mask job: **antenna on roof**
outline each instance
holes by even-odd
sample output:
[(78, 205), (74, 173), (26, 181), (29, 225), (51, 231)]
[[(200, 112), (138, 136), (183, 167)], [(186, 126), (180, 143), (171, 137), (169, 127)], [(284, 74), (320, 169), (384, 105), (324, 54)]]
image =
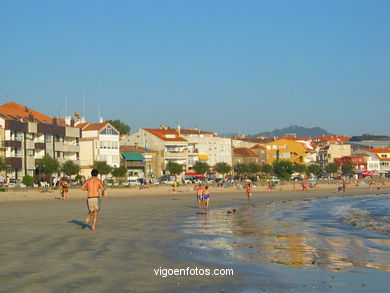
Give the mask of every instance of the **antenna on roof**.
[(86, 98), (84, 93), (83, 96), (83, 115), (84, 119), (86, 119), (85, 106)]
[(67, 115), (67, 90), (66, 88), (65, 99), (65, 118)]

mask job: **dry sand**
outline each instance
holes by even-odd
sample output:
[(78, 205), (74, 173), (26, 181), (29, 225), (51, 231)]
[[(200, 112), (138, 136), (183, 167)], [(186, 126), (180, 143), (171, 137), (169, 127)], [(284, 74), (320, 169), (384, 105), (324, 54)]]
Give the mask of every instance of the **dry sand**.
[[(203, 267), (201, 260), (197, 263), (177, 257), (181, 252), (177, 244), (188, 236), (178, 232), (183, 219), (198, 212), (191, 187), (180, 187), (178, 192), (172, 192), (168, 186), (159, 186), (147, 190), (131, 189), (124, 189), (109, 190), (110, 196), (103, 200), (103, 206), (97, 229), (94, 233), (82, 223), (86, 213), (85, 194), (78, 190), (71, 190), (69, 194), (71, 199), (66, 201), (55, 200), (59, 193), (42, 193), (34, 191), (24, 191), (0, 193), (0, 292), (170, 292), (234, 292), (247, 285), (236, 271), (234, 277), (193, 277), (185, 276), (163, 278), (155, 275), (153, 271), (161, 266), (170, 268)], [(265, 187), (255, 188), (251, 204), (267, 201), (293, 199), (304, 199), (308, 197), (338, 196), (335, 191), (335, 185), (325, 186), (305, 192), (293, 192), (291, 186), (281, 191), (265, 191)], [(244, 190), (211, 189), (211, 208), (224, 208), (237, 207), (248, 204)], [(368, 186), (349, 188), (347, 195), (368, 194)], [(381, 192), (390, 193), (389, 187), (383, 187)]]

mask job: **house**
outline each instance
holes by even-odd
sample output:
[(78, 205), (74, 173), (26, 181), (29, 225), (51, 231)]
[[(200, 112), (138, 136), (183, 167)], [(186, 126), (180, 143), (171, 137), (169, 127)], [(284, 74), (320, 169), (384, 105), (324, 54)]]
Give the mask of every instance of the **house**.
[(386, 173), (390, 171), (390, 149), (388, 148), (370, 148), (368, 149), (361, 149), (352, 153), (355, 155), (359, 155), (363, 154), (367, 155), (367, 170), (372, 171), (382, 171), (382, 173)]
[(366, 158), (367, 156), (363, 154), (358, 154), (360, 155), (356, 155), (344, 156), (340, 158), (336, 158), (334, 159), (334, 163), (339, 167), (341, 168), (343, 166), (349, 164), (353, 166), (354, 168), (354, 170), (367, 170), (367, 163)]
[(322, 168), (325, 168), (329, 163), (333, 163), (335, 159), (340, 159), (338, 158), (346, 157), (351, 155), (351, 145), (347, 144), (337, 143), (331, 143), (323, 147), (320, 147), (318, 151), (317, 162)]
[(251, 148), (256, 145), (263, 145), (270, 142), (274, 141), (276, 139), (272, 138), (263, 136), (253, 137), (246, 137), (242, 135), (238, 136), (236, 136), (232, 138), (232, 147), (234, 148), (238, 148), (242, 147)]
[(340, 144), (348, 142), (350, 139), (349, 137), (341, 135), (322, 135), (313, 139), (313, 143), (321, 147), (329, 146), (331, 144)]
[(161, 157), (158, 152), (150, 149), (146, 149), (138, 146), (131, 146), (124, 145), (120, 146), (121, 160), (121, 166), (125, 167), (128, 171), (127, 176), (133, 176), (141, 178), (155, 178), (162, 174), (161, 165), (160, 161)]
[(279, 138), (272, 142), (268, 143), (264, 145), (267, 151), (267, 163), (272, 164), (276, 160), (287, 160), (299, 164), (308, 164), (316, 162), (316, 147), (311, 142), (310, 138), (303, 138), (285, 137), (283, 138)]
[(114, 167), (119, 167), (120, 163), (119, 140), (120, 136), (118, 130), (108, 122), (101, 121), (98, 123), (77, 123), (76, 126), (82, 131), (82, 137), (80, 140), (80, 160), (81, 174), (87, 177), (90, 176), (90, 172), (95, 161), (106, 161), (109, 166)]
[(233, 148), (233, 166), (234, 166), (239, 163), (244, 164), (252, 163), (261, 164), (260, 157), (255, 151), (249, 148)]
[(188, 169), (188, 153), (195, 154), (195, 149), (188, 150), (188, 141), (179, 134), (176, 129), (169, 128), (165, 126), (162, 126), (158, 129), (149, 129), (151, 128), (139, 129), (136, 133), (126, 136), (120, 143), (121, 146), (135, 146), (144, 148), (146, 151), (150, 148), (158, 152), (160, 165), (156, 170), (161, 170), (159, 174), (155, 174), (155, 176), (160, 177), (164, 172), (166, 166), (169, 161), (175, 162), (183, 166), (183, 171)]
[(3, 139), (1, 146), (1, 152), (10, 168), (7, 174), (11, 179), (21, 179), (24, 175), (37, 176), (42, 176), (41, 171), (37, 167), (37, 162), (46, 155), (56, 158), (61, 164), (70, 159), (76, 164), (80, 164), (80, 149), (79, 142), (81, 134), (80, 128), (74, 127), (74, 122), (72, 119), (70, 125), (49, 116), (13, 102), (10, 102), (0, 106), (0, 138)]
[(267, 152), (266, 147), (263, 146), (259, 144), (254, 145), (256, 146), (251, 147), (251, 150), (256, 153), (259, 157), (259, 161), (258, 163), (262, 165), (267, 164)]

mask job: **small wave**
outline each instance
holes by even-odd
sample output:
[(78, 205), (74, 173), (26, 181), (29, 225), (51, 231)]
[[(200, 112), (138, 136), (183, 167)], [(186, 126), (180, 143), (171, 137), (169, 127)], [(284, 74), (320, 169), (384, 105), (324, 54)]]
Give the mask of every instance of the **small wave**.
[(351, 225), (367, 230), (386, 235), (390, 235), (390, 219), (381, 217), (372, 217), (368, 211), (356, 208), (348, 208), (345, 206), (339, 208), (339, 214), (341, 217), (343, 223)]

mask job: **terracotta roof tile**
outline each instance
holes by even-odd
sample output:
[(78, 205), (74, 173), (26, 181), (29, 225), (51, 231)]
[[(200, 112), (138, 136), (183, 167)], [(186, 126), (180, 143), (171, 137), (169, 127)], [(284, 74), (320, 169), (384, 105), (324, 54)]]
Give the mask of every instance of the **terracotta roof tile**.
[[(38, 119), (38, 121), (35, 120), (35, 122), (47, 123), (52, 124), (53, 122), (53, 117), (51, 117), (21, 105), (14, 102), (8, 102), (8, 103), (1, 105), (0, 106), (0, 113), (4, 115), (7, 115), (8, 118), (2, 117), (3, 119), (10, 120), (19, 120), (22, 118), (27, 121), (31, 120), (31, 114), (34, 119)], [(13, 116), (8, 116), (11, 115)]]
[(250, 148), (253, 149), (259, 149), (263, 150), (267, 149), (263, 146), (259, 144), (256, 145)]
[(248, 148), (233, 148), (233, 155), (236, 157), (260, 157), (254, 151)]
[[(187, 142), (187, 140), (181, 137), (180, 136), (176, 129), (143, 129), (146, 131), (156, 136), (162, 140), (167, 141), (176, 141)], [(167, 135), (171, 136), (175, 136), (173, 137), (167, 137)]]

